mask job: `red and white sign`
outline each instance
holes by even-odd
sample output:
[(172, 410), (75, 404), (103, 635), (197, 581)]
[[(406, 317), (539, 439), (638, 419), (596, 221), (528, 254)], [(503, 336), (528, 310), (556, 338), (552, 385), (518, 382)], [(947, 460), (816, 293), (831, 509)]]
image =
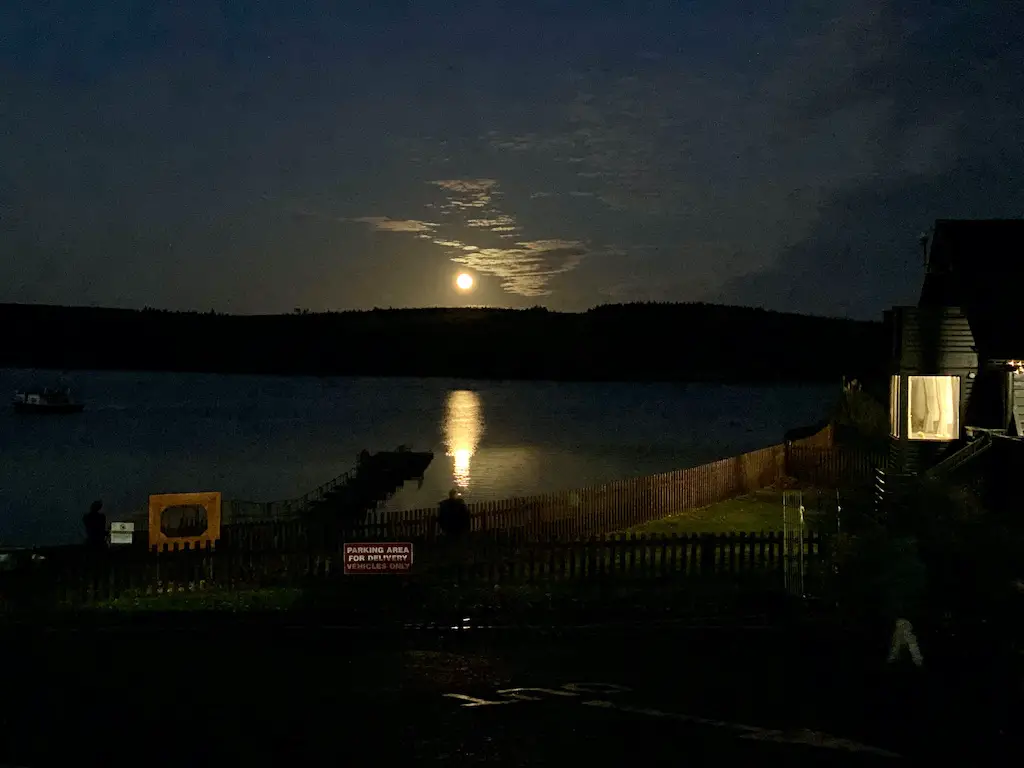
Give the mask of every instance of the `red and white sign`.
[(403, 573), (410, 571), (413, 561), (413, 544), (406, 542), (369, 542), (349, 543), (343, 544), (344, 574), (365, 573)]

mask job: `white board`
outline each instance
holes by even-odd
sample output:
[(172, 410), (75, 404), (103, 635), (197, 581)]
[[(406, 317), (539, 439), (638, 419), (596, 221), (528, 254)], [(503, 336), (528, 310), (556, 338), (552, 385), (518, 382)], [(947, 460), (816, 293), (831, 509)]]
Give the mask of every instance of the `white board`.
[(133, 544), (134, 522), (112, 522), (110, 528), (110, 545)]

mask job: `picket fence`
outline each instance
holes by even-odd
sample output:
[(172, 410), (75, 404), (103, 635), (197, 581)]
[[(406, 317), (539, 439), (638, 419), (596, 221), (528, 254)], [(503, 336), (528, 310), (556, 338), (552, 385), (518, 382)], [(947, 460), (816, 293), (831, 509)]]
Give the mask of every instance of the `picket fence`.
[(596, 536), (574, 541), (557, 539), (525, 541), (496, 538), (469, 540), (458, 545), (415, 545), (412, 569), (406, 574), (343, 575), (341, 556), (336, 552), (292, 549), (256, 551), (214, 547), (153, 552), (125, 550), (98, 556), (87, 553), (58, 562), (41, 563), (30, 572), (1, 574), (0, 589), (9, 608), (34, 604), (74, 606), (103, 604), (127, 596), (141, 598), (167, 594), (198, 592), (220, 593), (274, 587), (308, 587), (336, 577), (347, 580), (412, 579), (426, 585), (576, 583), (612, 578), (617, 583), (648, 580), (688, 583), (725, 579), (736, 583), (753, 582), (780, 587), (795, 580), (799, 569), (809, 582), (828, 568), (829, 538), (815, 532), (787, 536), (774, 532), (658, 536), (628, 535)]
[[(797, 440), (691, 468), (556, 493), (469, 504), (473, 525), (457, 579), (473, 578), (471, 574), (494, 568), (505, 569), (511, 578), (577, 579), (594, 574), (634, 575), (642, 573), (692, 575), (693, 563), (716, 563), (699, 567), (701, 574), (741, 574), (745, 569), (777, 575), (790, 545), (774, 534), (738, 533), (722, 537), (623, 538), (612, 534), (664, 517), (707, 506), (779, 483), (786, 476), (820, 488), (869, 486), (883, 457), (871, 452), (803, 445)], [(275, 520), (227, 524), (214, 549), (150, 552), (142, 531), (136, 546), (112, 549), (98, 558), (86, 561), (76, 547), (47, 553), (45, 560), (0, 576), (0, 601), (12, 594), (27, 595), (61, 592), (59, 599), (74, 602), (86, 593), (101, 601), (131, 590), (168, 589), (167, 585), (259, 585), (283, 579), (285, 583), (334, 573), (343, 541), (412, 541), (426, 558), (443, 546), (437, 525), (437, 507), (414, 510), (371, 512), (359, 521), (315, 525), (295, 516)], [(812, 562), (826, 544), (812, 533), (806, 557)], [(569, 570), (552, 569), (552, 556)]]

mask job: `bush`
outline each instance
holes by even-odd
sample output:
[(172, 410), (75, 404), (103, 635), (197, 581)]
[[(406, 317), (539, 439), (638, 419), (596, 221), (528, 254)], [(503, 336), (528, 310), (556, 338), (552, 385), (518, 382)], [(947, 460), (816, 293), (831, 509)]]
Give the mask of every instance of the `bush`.
[(889, 418), (888, 409), (860, 388), (845, 387), (835, 410), (834, 423), (847, 431), (851, 430), (860, 437), (875, 440), (887, 438), (889, 431)]

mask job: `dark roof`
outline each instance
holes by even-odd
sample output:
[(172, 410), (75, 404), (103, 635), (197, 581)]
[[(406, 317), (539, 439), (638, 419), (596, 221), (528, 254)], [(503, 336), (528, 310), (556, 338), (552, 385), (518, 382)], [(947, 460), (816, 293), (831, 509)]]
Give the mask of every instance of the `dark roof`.
[(929, 263), (919, 306), (959, 306), (966, 312), (979, 354), (991, 358), (1024, 359), (1024, 219), (1007, 220), (937, 220), (929, 247)]

